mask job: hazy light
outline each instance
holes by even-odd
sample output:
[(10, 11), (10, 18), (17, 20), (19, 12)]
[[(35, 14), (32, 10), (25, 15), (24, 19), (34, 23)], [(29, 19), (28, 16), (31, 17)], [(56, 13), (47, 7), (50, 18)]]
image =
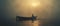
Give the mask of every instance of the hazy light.
[(38, 3), (32, 3), (33, 8), (34, 7), (36, 7), (40, 4)]

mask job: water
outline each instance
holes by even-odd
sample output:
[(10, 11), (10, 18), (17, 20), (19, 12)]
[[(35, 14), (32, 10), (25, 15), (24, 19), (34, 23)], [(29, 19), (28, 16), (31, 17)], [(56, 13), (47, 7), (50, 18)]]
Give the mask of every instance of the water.
[(17, 21), (17, 26), (39, 26), (40, 22), (39, 24), (39, 20), (35, 20), (33, 24), (31, 20), (28, 21)]

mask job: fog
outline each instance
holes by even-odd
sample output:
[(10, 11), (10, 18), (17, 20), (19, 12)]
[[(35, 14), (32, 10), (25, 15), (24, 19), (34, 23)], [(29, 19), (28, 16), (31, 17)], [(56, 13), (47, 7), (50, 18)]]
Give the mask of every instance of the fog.
[[(0, 18), (1, 18), (1, 21), (0, 22), (2, 23), (0, 24), (1, 26), (15, 26), (16, 25), (16, 21), (15, 20), (16, 20), (15, 18), (16, 18), (16, 16), (31, 16), (32, 15), (32, 12), (35, 16), (38, 16), (39, 19), (45, 19), (48, 20), (48, 23), (53, 23), (53, 26), (58, 26), (60, 24), (60, 21), (59, 21), (60, 19), (59, 18), (60, 18), (60, 0), (38, 0), (34, 2), (39, 2), (40, 4), (39, 6), (36, 7), (32, 7), (30, 4), (32, 2), (28, 0), (0, 0), (0, 3), (1, 3), (1, 8), (0, 8), (0, 11), (1, 11), (0, 13), (1, 13), (1, 17)], [(29, 1), (29, 2), (28, 1)], [(54, 23), (53, 23), (54, 22)]]

